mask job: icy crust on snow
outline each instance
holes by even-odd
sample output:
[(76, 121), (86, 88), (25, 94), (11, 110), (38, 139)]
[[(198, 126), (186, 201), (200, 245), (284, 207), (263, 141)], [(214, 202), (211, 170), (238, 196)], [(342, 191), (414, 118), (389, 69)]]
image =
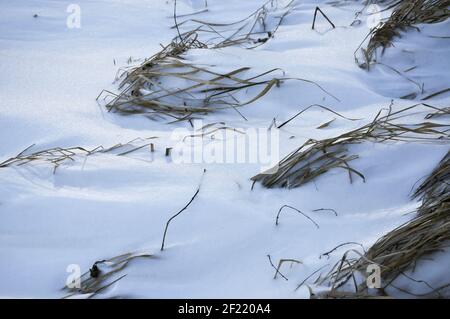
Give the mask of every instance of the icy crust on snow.
[[(80, 1), (82, 24), (81, 29), (67, 29), (65, 2), (41, 1), (1, 2), (0, 27), (4, 31), (0, 36), (0, 162), (33, 144), (35, 150), (57, 147), (82, 146), (90, 149), (100, 145), (107, 147), (142, 137), (156, 136), (154, 154), (145, 149), (125, 156), (100, 154), (61, 165), (54, 174), (52, 167), (43, 163), (0, 169), (0, 297), (61, 297), (69, 264), (79, 264), (85, 272), (95, 261), (134, 251), (147, 251), (155, 255), (153, 259), (136, 259), (123, 271), (128, 275), (104, 292), (101, 297), (199, 298), (228, 297), (309, 298), (307, 286), (294, 290), (308, 276), (322, 266), (324, 274), (350, 246), (342, 247), (327, 258), (319, 255), (344, 242), (360, 242), (366, 249), (381, 236), (412, 217), (406, 214), (419, 205), (408, 197), (415, 182), (430, 173), (448, 149), (448, 145), (388, 143), (384, 144), (362, 143), (350, 149), (361, 157), (351, 164), (366, 176), (366, 184), (357, 178), (351, 185), (345, 170), (333, 170), (313, 182), (292, 190), (263, 188), (257, 183), (252, 191), (250, 177), (258, 173), (258, 167), (251, 164), (175, 164), (164, 156), (165, 149), (177, 143), (170, 137), (174, 128), (190, 128), (188, 123), (169, 125), (139, 117), (123, 117), (100, 109), (94, 99), (102, 89), (116, 90), (117, 86), (111, 83), (118, 68), (127, 64), (129, 57), (144, 58), (152, 55), (177, 34), (172, 27), (173, 2), (163, 0), (141, 1)], [(273, 68), (281, 68), (287, 77), (296, 77), (314, 81), (337, 97), (337, 101), (312, 84), (288, 80), (256, 102), (241, 109), (248, 122), (231, 109), (203, 118), (204, 124), (222, 121), (235, 128), (267, 128), (276, 117), (277, 124), (283, 122), (308, 105), (322, 104), (347, 117), (361, 120), (350, 121), (316, 108), (304, 113), (279, 131), (281, 156), (288, 154), (308, 139), (332, 137), (370, 122), (381, 108), (388, 106), (393, 98), (395, 107), (407, 106), (418, 102), (397, 99), (413, 92), (418, 87), (379, 65), (368, 72), (360, 69), (354, 62), (353, 52), (369, 30), (364, 21), (359, 26), (351, 27), (355, 12), (363, 8), (357, 2), (336, 8), (323, 2), (319, 5), (337, 26), (335, 30), (319, 15), (315, 30), (311, 30), (312, 17), (317, 1), (302, 1), (286, 18), (273, 39), (254, 50), (231, 47), (215, 50), (191, 50), (184, 56), (189, 62), (212, 65), (218, 72), (249, 66), (254, 75)], [(380, 61), (401, 70), (416, 66), (407, 76), (424, 85), (424, 95), (443, 89), (449, 82), (448, 39), (431, 38), (427, 35), (447, 36), (448, 23), (420, 26), (422, 33), (412, 31), (395, 41), (395, 47), (388, 49)], [(208, 11), (195, 16), (210, 21), (233, 21), (257, 9), (262, 1), (209, 1)], [(443, 254), (419, 264), (413, 277), (437, 284), (448, 281), (449, 254)], [(207, 171), (198, 196), (189, 208), (173, 221), (168, 232), (165, 251), (159, 252), (164, 227), (168, 219), (188, 202), (195, 191), (204, 167)], [(299, 259), (303, 264), (284, 264), (281, 271), (289, 280), (275, 279), (267, 255), (276, 263), (283, 258)], [(203, 10), (203, 1), (180, 1), (178, 5), (179, 15)], [(284, 212), (275, 227), (276, 212), (283, 205), (294, 206), (315, 220), (320, 229), (296, 212)], [(450, 100), (447, 93), (428, 101), (436, 107), (448, 106)], [(338, 215), (312, 211), (320, 208), (333, 208)], [(316, 127), (334, 118), (332, 124), (323, 130)], [(406, 281), (396, 285), (410, 288), (411, 283)]]

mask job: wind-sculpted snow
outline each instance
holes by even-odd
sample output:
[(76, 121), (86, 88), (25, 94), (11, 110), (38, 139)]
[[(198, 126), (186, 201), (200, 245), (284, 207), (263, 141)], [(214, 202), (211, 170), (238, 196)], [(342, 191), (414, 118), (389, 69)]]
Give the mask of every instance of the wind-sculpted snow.
[[(348, 169), (331, 169), (296, 188), (266, 188), (250, 179), (261, 172), (262, 163), (251, 145), (276, 150), (277, 163), (308, 141), (326, 141), (371, 124), (379, 113), (402, 110), (416, 104), (427, 103), (410, 110), (407, 123), (424, 123), (426, 130), (436, 129), (425, 123), (448, 125), (449, 92), (423, 99), (450, 86), (448, 21), (420, 26), (421, 32), (408, 30), (368, 71), (355, 64), (354, 52), (371, 29), (362, 2), (294, 1), (277, 27), (283, 7), (267, 12), (269, 30), (278, 29), (255, 47), (249, 44), (191, 48), (182, 54), (182, 62), (222, 74), (245, 67), (251, 68), (248, 78), (275, 69), (285, 78), (311, 81), (284, 81), (250, 104), (239, 103), (224, 93), (221, 99), (231, 106), (219, 112), (192, 114), (188, 120), (156, 118), (107, 112), (105, 95), (95, 100), (103, 89), (110, 98), (121, 94), (114, 76), (141, 64), (179, 36), (173, 20), (173, 0), (107, 0), (80, 1), (68, 12), (66, 2), (43, 0), (37, 1), (3, 1), (0, 5), (0, 128), (0, 164), (0, 191), (0, 297), (63, 297), (68, 294), (61, 290), (78, 266), (83, 276), (85, 297), (211, 298), (220, 297), (310, 298), (310, 290), (330, 288), (313, 285), (318, 275), (328, 273), (347, 250), (366, 251), (382, 236), (413, 218), (410, 213), (420, 205), (409, 196), (420, 179), (429, 175), (449, 149), (445, 137), (438, 143), (394, 141), (354, 143), (344, 154), (358, 154), (348, 165), (364, 176), (365, 181), (353, 174), (350, 184)], [(239, 21), (260, 9), (263, 1), (217, 0), (199, 1), (177, 0), (178, 23), (190, 19), (220, 23)], [(441, 253), (432, 261), (420, 262), (413, 278), (433, 283), (448, 281), (449, 254)], [(142, 149), (85, 154), (101, 146), (105, 149), (132, 141)], [(245, 102), (258, 95), (265, 85), (239, 90), (238, 101)], [(207, 156), (177, 162), (177, 151), (190, 148), (194, 154), (205, 152)], [(231, 140), (236, 142), (220, 157), (213, 152)], [(316, 5), (330, 18), (335, 28), (319, 13), (311, 29)], [(161, 245), (167, 220), (188, 206), (170, 222), (162, 252)], [(114, 272), (103, 283), (92, 280), (97, 274)], [(250, 137), (256, 131), (265, 143), (252, 144)], [(193, 21), (180, 24), (180, 33), (188, 30)], [(411, 282), (406, 280), (395, 285), (408, 289)], [(248, 156), (239, 159), (235, 150), (243, 150)], [(136, 254), (151, 255), (151, 258), (130, 258)], [(54, 159), (62, 159), (55, 170)]]

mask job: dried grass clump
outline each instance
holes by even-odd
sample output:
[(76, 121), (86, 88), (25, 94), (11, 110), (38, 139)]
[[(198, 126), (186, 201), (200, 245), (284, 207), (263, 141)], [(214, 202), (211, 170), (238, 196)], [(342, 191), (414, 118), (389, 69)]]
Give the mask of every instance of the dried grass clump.
[[(424, 281), (415, 279), (405, 273), (409, 270), (414, 270), (418, 262), (433, 253), (440, 251), (449, 246), (450, 240), (450, 153), (449, 151), (439, 164), (429, 176), (416, 190), (413, 195), (414, 198), (421, 198), (422, 204), (417, 210), (417, 216), (410, 221), (398, 227), (382, 237), (363, 255), (353, 250), (347, 251), (325, 279), (332, 281), (332, 289), (325, 297), (338, 297), (342, 294), (350, 296), (364, 295), (368, 293), (366, 282), (357, 285), (354, 279), (355, 292), (344, 292), (337, 290), (354, 277), (354, 272), (364, 272), (369, 264), (378, 264), (381, 269), (383, 286), (378, 292), (386, 295), (386, 288), (390, 287), (416, 297), (449, 297), (448, 292), (442, 292), (445, 288), (449, 287), (450, 283), (444, 283), (439, 287), (433, 287)], [(429, 291), (422, 294), (417, 294), (395, 286), (393, 283), (400, 275), (408, 279), (428, 286)], [(356, 252), (361, 258), (353, 259), (348, 257), (350, 252)]]
[(276, 187), (282, 187), (291, 188), (300, 186), (335, 168), (340, 168), (348, 171), (350, 182), (354, 181), (352, 175), (358, 176), (365, 181), (364, 175), (349, 166), (349, 162), (359, 157), (355, 154), (349, 154), (348, 147), (352, 144), (361, 143), (365, 141), (379, 142), (392, 141), (401, 141), (408, 142), (415, 141), (437, 143), (444, 143), (450, 140), (448, 132), (450, 125), (427, 121), (415, 124), (408, 124), (398, 123), (398, 120), (408, 116), (407, 111), (422, 105), (438, 111), (443, 110), (424, 104), (418, 104), (393, 112), (390, 106), (387, 115), (381, 117), (381, 110), (372, 122), (361, 127), (338, 136), (321, 140), (310, 139), (297, 149), (280, 161), (273, 174), (274, 168), (250, 178), (255, 182), (259, 181), (264, 186), (269, 188)]
[(395, 8), (389, 19), (385, 22), (380, 23), (380, 25), (372, 30), (366, 38), (370, 38), (366, 49), (361, 48), (365, 61), (360, 63), (355, 55), (356, 62), (363, 68), (369, 69), (378, 48), (382, 48), (382, 52), (391, 45), (394, 38), (401, 36), (401, 31), (405, 31), (410, 28), (416, 28), (415, 25), (422, 23), (436, 23), (444, 21), (450, 16), (450, 12), (449, 8), (450, 4), (450, 0), (416, 0), (412, 1), (399, 1), (394, 4)]
[(229, 23), (221, 23), (204, 21), (196, 19), (190, 19), (177, 23), (175, 13), (174, 15), (175, 25), (171, 28), (177, 28), (178, 32), (177, 40), (183, 39), (193, 31), (180, 32), (179, 28), (187, 28), (196, 32), (209, 49), (220, 48), (237, 45), (250, 49), (254, 48), (263, 44), (273, 37), (286, 16), (295, 8), (294, 1), (276, 0), (269, 0), (259, 8), (243, 19)]
[[(131, 72), (121, 83), (122, 92), (106, 105), (109, 111), (117, 112), (124, 115), (142, 114), (152, 119), (171, 118), (174, 122), (198, 118), (211, 112), (232, 108), (236, 110), (236, 108), (252, 103), (262, 97), (274, 86), (279, 86), (285, 78), (260, 79), (264, 76), (276, 71), (275, 69), (252, 77), (244, 78), (241, 74), (251, 69), (244, 67), (222, 74), (209, 69), (188, 63), (179, 58), (165, 58), (154, 63), (146, 63)], [(258, 90), (248, 101), (239, 101), (235, 94), (255, 86)], [(171, 81), (177, 81), (175, 85), (169, 86)]]
[(108, 148), (104, 148), (103, 146), (98, 146), (91, 150), (81, 147), (73, 147), (65, 148), (57, 147), (31, 153), (28, 151), (36, 145), (34, 144), (23, 150), (19, 154), (0, 163), (0, 168), (15, 166), (22, 166), (31, 163), (46, 163), (54, 166), (54, 170), (63, 163), (69, 161), (75, 162), (78, 157), (86, 157), (95, 154), (105, 153), (113, 154), (120, 156), (126, 155), (150, 145), (152, 143), (147, 143), (147, 140), (156, 138), (156, 136), (144, 139), (138, 138), (124, 144), (120, 143)]
[[(237, 108), (253, 103), (269, 92), (274, 86), (279, 87), (283, 81), (294, 80), (306, 82), (314, 85), (327, 94), (337, 99), (313, 81), (297, 78), (271, 77), (271, 74), (282, 70), (274, 69), (247, 78), (243, 74), (251, 69), (247, 67), (243, 67), (224, 73), (219, 73), (207, 67), (202, 67), (186, 62), (182, 55), (190, 48), (202, 47), (197, 38), (197, 33), (193, 32), (179, 41), (175, 41), (161, 51), (145, 61), (141, 65), (130, 70), (126, 70), (118, 77), (122, 79), (119, 88), (122, 92), (118, 94), (103, 90), (98, 99), (105, 93), (104, 99), (112, 95), (113, 99), (106, 104), (107, 110), (125, 115), (142, 114), (152, 119), (169, 118), (174, 122), (198, 118), (212, 112), (231, 108), (241, 115)], [(255, 87), (256, 93), (245, 101), (240, 101), (236, 94)]]
[[(103, 90), (96, 99), (107, 101), (105, 106), (109, 111), (127, 115), (141, 114), (151, 119), (171, 119), (170, 123), (199, 118), (211, 112), (232, 108), (243, 117), (238, 108), (254, 102), (261, 98), (275, 86), (279, 86), (285, 80), (296, 80), (306, 82), (314, 85), (334, 99), (339, 100), (315, 82), (305, 79), (297, 78), (273, 77), (272, 73), (282, 70), (274, 69), (248, 77), (243, 74), (250, 71), (250, 67), (242, 67), (222, 73), (213, 70), (213, 66), (197, 65), (187, 62), (184, 55), (189, 49), (212, 49), (235, 45), (242, 45), (247, 44), (247, 48), (252, 48), (265, 42), (275, 33), (284, 18), (294, 7), (292, 0), (283, 6), (280, 0), (270, 0), (246, 18), (232, 23), (213, 23), (192, 19), (177, 23), (176, 0), (174, 4), (174, 23), (178, 34), (168, 46), (163, 47), (161, 51), (146, 60), (139, 66), (121, 69), (115, 80), (120, 80), (119, 94)], [(255, 93), (245, 101), (241, 101), (236, 95), (240, 93), (245, 93), (251, 88), (256, 89)], [(181, 33), (180, 26), (189, 27), (189, 31)], [(275, 19), (276, 23), (271, 20), (278, 14)]]
[(147, 253), (128, 253), (111, 258), (98, 261), (97, 260), (89, 270), (81, 275), (80, 280), (80, 284), (79, 288), (66, 285), (63, 289), (67, 294), (62, 299), (71, 298), (77, 296), (83, 296), (89, 299), (95, 296), (125, 277), (126, 274), (114, 277), (114, 275), (118, 274), (127, 267), (131, 261), (137, 258), (150, 258), (154, 256)]

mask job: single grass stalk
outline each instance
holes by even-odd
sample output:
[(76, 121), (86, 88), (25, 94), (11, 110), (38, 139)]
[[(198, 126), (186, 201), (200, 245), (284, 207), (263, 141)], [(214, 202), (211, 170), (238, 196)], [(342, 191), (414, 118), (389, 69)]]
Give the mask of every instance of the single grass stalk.
[[(194, 200), (197, 196), (200, 191), (201, 181), (197, 189), (192, 197), (186, 205), (179, 211), (171, 217), (169, 219), (167, 222), (165, 227), (163, 236), (160, 250), (162, 251), (164, 250), (165, 242), (166, 237), (168, 228), (171, 221), (179, 215), (185, 210), (189, 207), (189, 206)], [(204, 169), (202, 176), (202, 180), (205, 173), (206, 173), (206, 169)]]

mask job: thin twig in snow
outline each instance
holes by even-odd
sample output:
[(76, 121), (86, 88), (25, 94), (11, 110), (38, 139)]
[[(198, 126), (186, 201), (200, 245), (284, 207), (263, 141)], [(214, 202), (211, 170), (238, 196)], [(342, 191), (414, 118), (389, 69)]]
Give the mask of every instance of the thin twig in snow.
[(299, 210), (291, 206), (287, 205), (283, 205), (279, 210), (276, 217), (276, 225), (278, 225), (278, 221), (280, 216), (280, 214), (284, 207), (285, 208), (289, 208), (301, 214), (311, 221), (317, 228), (320, 228), (318, 224), (311, 218), (307, 215)]
[(282, 276), (287, 282), (288, 280), (288, 278), (283, 275), (279, 270), (277, 267), (275, 267), (271, 259), (271, 256), (269, 255), (267, 255), (268, 258), (271, 266), (275, 269), (276, 272), (274, 278), (275, 279), (277, 274), (281, 274), (279, 275)]
[[(200, 190), (201, 182), (200, 183), (196, 191), (193, 196), (187, 204), (178, 212), (169, 219), (166, 224), (164, 232), (162, 241), (161, 248), (160, 250), (163, 251), (164, 249), (165, 240), (168, 228), (169, 225), (172, 220), (179, 215), (185, 210), (187, 209), (190, 204), (191, 204), (198, 194)], [(207, 170), (205, 169), (204, 168), (202, 178)]]
[(317, 12), (319, 11), (331, 25), (334, 29), (335, 27), (335, 25), (333, 23), (324, 13), (319, 7), (316, 7), (314, 14), (314, 16), (312, 25), (312, 29), (314, 30), (316, 18)]

